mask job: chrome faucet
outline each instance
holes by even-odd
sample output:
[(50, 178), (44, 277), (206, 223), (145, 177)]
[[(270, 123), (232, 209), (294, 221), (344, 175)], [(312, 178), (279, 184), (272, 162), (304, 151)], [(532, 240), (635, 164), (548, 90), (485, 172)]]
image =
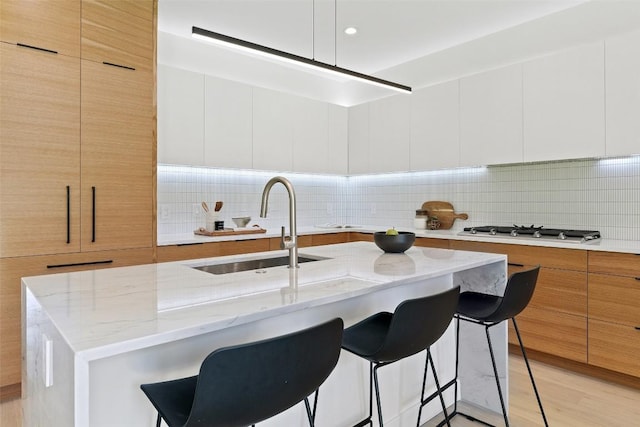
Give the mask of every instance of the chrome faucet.
[(265, 186), (263, 191), (261, 204), (260, 217), (266, 218), (268, 206), (268, 198), (270, 191), (274, 184), (278, 183), (282, 183), (285, 187), (288, 193), (289, 199), (289, 206), (290, 234), (288, 240), (285, 236), (285, 227), (282, 225), (281, 234), (280, 249), (289, 249), (289, 268), (298, 268), (298, 262), (297, 234), (296, 223), (296, 208), (295, 193), (291, 182), (287, 179), (281, 176), (277, 176), (270, 179)]

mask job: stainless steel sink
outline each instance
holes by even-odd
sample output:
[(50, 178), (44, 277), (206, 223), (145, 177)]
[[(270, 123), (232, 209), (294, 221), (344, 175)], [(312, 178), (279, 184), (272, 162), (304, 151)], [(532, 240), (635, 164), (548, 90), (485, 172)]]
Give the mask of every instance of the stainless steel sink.
[[(289, 256), (283, 256), (279, 257), (267, 258), (251, 260), (239, 261), (228, 263), (199, 266), (193, 267), (193, 268), (213, 274), (225, 274), (253, 270), (259, 270), (279, 266), (284, 266), (289, 264)], [(298, 258), (298, 263), (303, 263), (323, 260), (329, 258), (300, 255)]]

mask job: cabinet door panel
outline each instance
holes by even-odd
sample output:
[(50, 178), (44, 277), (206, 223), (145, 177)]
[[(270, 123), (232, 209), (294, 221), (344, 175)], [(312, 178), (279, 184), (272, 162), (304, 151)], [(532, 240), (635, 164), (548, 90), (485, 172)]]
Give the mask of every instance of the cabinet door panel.
[[(150, 247), (152, 243), (152, 172), (153, 168), (152, 157), (153, 132), (152, 117), (152, 76), (150, 72), (134, 71), (82, 60), (82, 69), (82, 251)], [(95, 204), (93, 191), (95, 187)]]
[(397, 95), (370, 103), (369, 112), (370, 116), (369, 125), (369, 146), (370, 172), (374, 173), (381, 172), (393, 172), (408, 171), (410, 167), (410, 134), (411, 98), (403, 95)]
[(369, 113), (369, 103), (365, 103), (349, 108), (348, 114), (348, 170), (349, 174), (362, 174), (371, 172), (370, 162), (369, 125), (370, 116)]
[(253, 168), (260, 170), (274, 170), (291, 171), (293, 166), (292, 150), (293, 138), (293, 128), (291, 122), (294, 96), (261, 88), (253, 88)]
[(596, 274), (589, 274), (589, 314), (590, 318), (616, 323), (624, 324), (633, 327), (640, 326), (640, 278), (627, 277)]
[(326, 173), (331, 158), (328, 150), (329, 134), (329, 111), (328, 104), (323, 102), (297, 97), (294, 101), (294, 106), (293, 110), (295, 114), (292, 121), (293, 131), (293, 170), (297, 172)]
[(604, 156), (605, 152), (604, 71), (604, 51), (603, 42), (579, 47), (528, 62), (523, 64), (523, 75), (524, 161), (537, 161), (594, 157)]
[[(0, 257), (77, 252), (80, 248), (80, 183), (79, 179), (80, 167), (80, 60), (72, 57), (41, 52), (0, 42), (1, 60), (0, 152)], [(68, 230), (71, 243), (66, 243)], [(69, 189), (69, 199), (67, 199), (67, 185)]]
[(615, 156), (640, 154), (640, 147), (638, 143), (640, 136), (640, 121), (638, 117), (640, 113), (640, 30), (605, 40), (606, 89), (606, 156)]
[(460, 79), (460, 165), (465, 166), (472, 166), (507, 163), (518, 163), (523, 161), (522, 122), (522, 66), (518, 64)]
[[(535, 350), (549, 354), (585, 363), (587, 362), (587, 318), (583, 316), (576, 316), (564, 313), (560, 313), (535, 307), (529, 306), (520, 314), (516, 318), (525, 348)], [(517, 337), (510, 321), (509, 330), (509, 342), (517, 345)]]
[(0, 5), (0, 14), (2, 21), (0, 28), (0, 40), (13, 44), (20, 43), (36, 47), (52, 50), (64, 55), (78, 57), (80, 56), (80, 9), (81, 5), (79, 0), (1, 0)]
[(587, 316), (587, 274), (584, 272), (580, 272), (546, 268), (541, 268), (539, 274), (534, 294), (530, 302), (531, 306), (542, 308), (559, 312), (582, 316)]
[(165, 66), (159, 64), (157, 77), (158, 81), (158, 162), (170, 164), (204, 165), (204, 76), (201, 74)]
[(222, 168), (241, 168), (250, 169), (252, 165), (252, 90), (250, 86), (209, 76), (204, 76), (204, 113), (202, 117), (204, 126), (204, 165)]
[(589, 320), (589, 364), (635, 376), (640, 378), (640, 365), (638, 362), (638, 355), (640, 352), (640, 330), (630, 326), (614, 324), (595, 320)]
[(107, 62), (151, 71), (153, 64), (153, 36), (154, 32), (153, 23), (153, 0), (82, 0), (82, 58), (100, 62)]
[(460, 163), (460, 140), (459, 91), (459, 84), (456, 80), (416, 91), (411, 97), (411, 131), (410, 164), (411, 170), (426, 170), (458, 167)]

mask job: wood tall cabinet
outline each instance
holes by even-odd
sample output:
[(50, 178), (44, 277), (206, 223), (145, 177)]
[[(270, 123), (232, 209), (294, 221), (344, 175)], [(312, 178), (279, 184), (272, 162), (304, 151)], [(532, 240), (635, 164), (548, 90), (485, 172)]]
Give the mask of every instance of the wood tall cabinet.
[(0, 360), (0, 398), (8, 390), (19, 391), (21, 346), (20, 307), (20, 278), (25, 276), (147, 263), (153, 262), (153, 184), (155, 161), (154, 84), (154, 15), (156, 0), (117, 1), (63, 0), (3, 0), (1, 4), (0, 45), (2, 59), (0, 63)]

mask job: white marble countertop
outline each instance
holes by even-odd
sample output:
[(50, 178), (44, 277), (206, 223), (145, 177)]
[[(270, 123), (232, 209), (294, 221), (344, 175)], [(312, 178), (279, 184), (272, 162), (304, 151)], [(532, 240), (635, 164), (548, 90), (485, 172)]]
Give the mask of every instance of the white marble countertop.
[(285, 266), (223, 275), (214, 275), (190, 267), (241, 260), (280, 256), (287, 252), (279, 251), (108, 269), (22, 278), (27, 298), (34, 298), (51, 319), (76, 356), (89, 361), (222, 329), (319, 305), (330, 303), (423, 279), (438, 277), (467, 269), (506, 261), (506, 256), (502, 255), (413, 247), (404, 254), (385, 254), (370, 242), (349, 243), (300, 249), (300, 254), (330, 258), (301, 264), (299, 269), (292, 271)]
[[(598, 251), (605, 251), (625, 253), (640, 253), (640, 241), (615, 240), (603, 238), (597, 241), (584, 244), (558, 240), (547, 240), (527, 238), (518, 238), (481, 235), (459, 235), (460, 230), (425, 230), (409, 228), (397, 228), (401, 231), (413, 231), (417, 237), (485, 242), (561, 248)], [(280, 229), (267, 229), (267, 233), (217, 237), (211, 237), (187, 234), (158, 235), (158, 246), (215, 242), (262, 238), (280, 237)], [(366, 225), (355, 228), (334, 228), (298, 227), (298, 235), (320, 234), (346, 232), (355, 232), (372, 233), (378, 231), (382, 231), (383, 227)]]

